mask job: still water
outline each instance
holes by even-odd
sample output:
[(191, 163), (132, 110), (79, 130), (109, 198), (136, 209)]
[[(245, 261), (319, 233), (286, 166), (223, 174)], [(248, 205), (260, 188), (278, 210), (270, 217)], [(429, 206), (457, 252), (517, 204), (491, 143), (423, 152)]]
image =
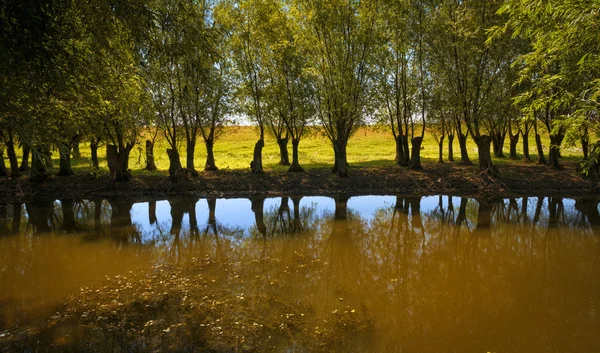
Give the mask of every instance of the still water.
[[(170, 287), (191, 283), (180, 292), (202, 287), (215, 303), (230, 295), (235, 300), (244, 300), (244, 307), (231, 306), (230, 313), (221, 313), (218, 320), (205, 313), (192, 322), (203, 327), (215, 319), (219, 336), (240, 331), (235, 344), (251, 340), (243, 334), (239, 320), (250, 319), (256, 327), (270, 326), (268, 340), (279, 330), (283, 338), (265, 343), (273, 351), (323, 351), (426, 352), (600, 352), (600, 215), (596, 200), (532, 197), (487, 201), (448, 196), (411, 197), (383, 196), (352, 197), (295, 197), (236, 199), (175, 199), (140, 202), (128, 200), (55, 200), (0, 204), (0, 346), (19, 331), (42, 325), (84, 293), (110, 290), (111, 279), (120, 278), (119, 284), (135, 274), (151, 273), (162, 266), (179, 269)], [(198, 261), (213, 264), (209, 282)], [(236, 351), (244, 348), (211, 346), (213, 350)], [(152, 295), (157, 289), (148, 283), (143, 295)], [(119, 343), (120, 349), (127, 348), (127, 341)], [(98, 301), (107, 300), (110, 296), (100, 295)], [(160, 332), (170, 332), (171, 325)]]

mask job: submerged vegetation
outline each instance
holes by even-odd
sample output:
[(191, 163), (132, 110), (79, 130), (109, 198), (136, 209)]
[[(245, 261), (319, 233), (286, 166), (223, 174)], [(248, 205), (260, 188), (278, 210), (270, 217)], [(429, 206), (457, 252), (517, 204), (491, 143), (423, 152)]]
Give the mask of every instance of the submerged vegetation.
[[(83, 3), (49, 0), (43, 1), (4, 1), (0, 7), (0, 85), (0, 174), (16, 179), (28, 172), (30, 180), (46, 180), (51, 172), (63, 177), (75, 173), (71, 160), (80, 158), (82, 146), (89, 150), (91, 166), (97, 170), (104, 154), (112, 182), (130, 180), (132, 155), (144, 155), (144, 170), (168, 170), (170, 181), (182, 181), (198, 175), (198, 140), (204, 141), (204, 170), (212, 172), (231, 163), (261, 175), (265, 170), (264, 148), (274, 142), (277, 162), (291, 172), (302, 172), (308, 132), (316, 129), (326, 138), (332, 171), (342, 178), (349, 175), (348, 167), (358, 150), (348, 149), (350, 139), (365, 125), (385, 127), (386, 134), (378, 135), (375, 143), (393, 150), (389, 160), (413, 170), (422, 170), (421, 148), (435, 145), (435, 160), (459, 161), (463, 165), (471, 165), (476, 151), (479, 169), (493, 176), (499, 176), (498, 158), (505, 158), (505, 142), (509, 147), (508, 159), (517, 159), (517, 145), (521, 142), (522, 157), (559, 169), (566, 148), (580, 146), (580, 174), (599, 177), (598, 156), (599, 52), (600, 44), (594, 30), (598, 25), (598, 5), (596, 1), (490, 0), (465, 1), (399, 0), (325, 1), (281, 0), (176, 0), (128, 1), (94, 0)], [(214, 154), (220, 144), (234, 145), (239, 142), (227, 125), (254, 124), (259, 135), (247, 153), (229, 153), (230, 162)], [(537, 156), (530, 155), (530, 138)], [(168, 165), (155, 162), (167, 158)], [(287, 150), (291, 141), (292, 158)]]

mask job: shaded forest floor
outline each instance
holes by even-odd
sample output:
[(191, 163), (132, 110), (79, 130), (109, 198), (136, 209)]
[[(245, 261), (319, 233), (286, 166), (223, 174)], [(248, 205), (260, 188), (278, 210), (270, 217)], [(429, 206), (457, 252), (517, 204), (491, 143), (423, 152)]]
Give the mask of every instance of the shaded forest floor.
[(600, 184), (588, 181), (576, 174), (576, 162), (563, 161), (564, 170), (553, 170), (548, 167), (531, 162), (513, 161), (499, 165), (501, 176), (494, 178), (480, 172), (477, 166), (466, 167), (455, 164), (424, 162), (422, 171), (411, 171), (399, 166), (373, 167), (351, 167), (349, 178), (340, 178), (330, 173), (329, 168), (315, 168), (303, 173), (289, 173), (281, 171), (269, 171), (258, 176), (243, 170), (223, 170), (215, 172), (203, 172), (198, 176), (176, 183), (171, 183), (165, 175), (137, 174), (128, 182), (110, 183), (107, 176), (84, 173), (68, 177), (56, 177), (44, 182), (31, 182), (24, 178), (16, 180), (4, 179), (0, 181), (0, 199), (23, 200), (42, 197), (83, 198), (95, 197), (157, 198), (169, 196), (226, 197), (244, 197), (258, 194), (275, 196), (326, 195), (346, 194), (351, 195), (373, 195), (390, 194), (413, 195), (448, 194), (470, 196), (509, 196), (514, 195), (579, 196), (600, 193)]

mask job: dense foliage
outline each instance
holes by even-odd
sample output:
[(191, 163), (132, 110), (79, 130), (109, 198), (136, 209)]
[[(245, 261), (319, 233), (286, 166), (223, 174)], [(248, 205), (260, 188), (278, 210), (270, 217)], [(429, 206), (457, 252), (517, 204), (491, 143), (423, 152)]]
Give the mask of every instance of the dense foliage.
[[(469, 137), (476, 143), (480, 169), (494, 175), (499, 173), (490, 156), (503, 157), (504, 138), (510, 138), (510, 158), (517, 158), (516, 145), (522, 137), (524, 158), (529, 159), (528, 135), (535, 131), (539, 161), (559, 169), (560, 147), (581, 143), (583, 154), (582, 173), (599, 176), (600, 144), (594, 141), (600, 132), (598, 112), (600, 92), (600, 38), (598, 34), (600, 5), (595, 0), (334, 0), (163, 0), (141, 1), (7, 0), (0, 3), (0, 173), (16, 178), (28, 170), (32, 179), (47, 179), (52, 167), (52, 151), (58, 151), (59, 175), (72, 175), (70, 156), (77, 156), (80, 142), (90, 142), (93, 167), (98, 168), (98, 148), (105, 146), (111, 181), (129, 179), (129, 155), (136, 144), (146, 140), (146, 169), (154, 170), (154, 143), (160, 135), (166, 139), (170, 178), (174, 181), (197, 175), (193, 155), (200, 135), (207, 150), (206, 171), (218, 170), (212, 150), (225, 126), (241, 119), (255, 124), (259, 133), (250, 170), (262, 174), (262, 151), (265, 133), (273, 134), (279, 146), (282, 165), (290, 165), (290, 171), (302, 171), (297, 151), (307, 126), (317, 125), (330, 141), (336, 159), (332, 170), (340, 176), (348, 176), (346, 148), (350, 137), (364, 124), (386, 125), (396, 143), (396, 163), (415, 169), (421, 168), (420, 149), (427, 128), (439, 144), (439, 162), (443, 161), (444, 140), (448, 142), (448, 160), (453, 161), (452, 141), (458, 137), (461, 164), (471, 165), (466, 142)], [(546, 160), (537, 125), (544, 125), (551, 143)], [(288, 155), (288, 139), (292, 139), (292, 163)], [(182, 164), (179, 151), (184, 147), (186, 164)], [(15, 151), (23, 148), (21, 164)], [(4, 164), (4, 151), (10, 163)]]

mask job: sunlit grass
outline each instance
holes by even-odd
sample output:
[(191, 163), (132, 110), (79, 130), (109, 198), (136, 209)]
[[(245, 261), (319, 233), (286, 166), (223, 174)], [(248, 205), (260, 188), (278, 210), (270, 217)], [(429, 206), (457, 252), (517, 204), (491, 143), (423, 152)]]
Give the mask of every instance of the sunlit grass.
[[(361, 128), (349, 141), (347, 153), (350, 166), (394, 166), (395, 146), (391, 133), (385, 129)], [(216, 164), (221, 169), (247, 170), (252, 157), (254, 145), (258, 137), (255, 127), (228, 127), (224, 135), (216, 143), (214, 149)], [(331, 143), (318, 129), (313, 129), (302, 139), (299, 149), (299, 157), (301, 165), (306, 168), (328, 168), (333, 164), (334, 158)], [(130, 167), (135, 173), (146, 174), (167, 174), (169, 162), (166, 152), (167, 144), (164, 139), (159, 139), (155, 148), (155, 159), (158, 172), (148, 172), (143, 170), (145, 163), (145, 155), (143, 139), (141, 138), (130, 154)], [(284, 171), (288, 168), (279, 165), (279, 150), (275, 140), (272, 136), (267, 135), (263, 152), (263, 165), (265, 170)], [(426, 134), (421, 153), (422, 161), (436, 162), (438, 158), (438, 146), (433, 134)], [(73, 169), (78, 173), (91, 171), (91, 154), (88, 143), (80, 144), (81, 158), (72, 160)], [(203, 170), (206, 158), (206, 149), (200, 136), (195, 153), (195, 165), (197, 170)], [(582, 158), (581, 148), (577, 147), (563, 148), (562, 155), (569, 160), (578, 160)], [(499, 166), (519, 162), (508, 160), (509, 149), (507, 136), (504, 152), (506, 158), (493, 158)], [(469, 155), (473, 162), (477, 163), (477, 147), (470, 137), (468, 143)], [(538, 160), (534, 137), (530, 135), (530, 155), (533, 161)], [(101, 169), (106, 170), (105, 147), (101, 147), (98, 151)], [(454, 157), (457, 162), (461, 158), (458, 142), (455, 137), (454, 144)], [(185, 143), (179, 147), (182, 164), (185, 166)], [(543, 142), (547, 154), (549, 143), (547, 134), (543, 134)], [(58, 168), (58, 151), (53, 151), (54, 165)], [(517, 151), (520, 159), (522, 156), (522, 144), (520, 140)], [(444, 161), (447, 157), (447, 140), (444, 144)], [(291, 141), (288, 148), (291, 157)], [(5, 159), (8, 167), (8, 161), (5, 152)]]

